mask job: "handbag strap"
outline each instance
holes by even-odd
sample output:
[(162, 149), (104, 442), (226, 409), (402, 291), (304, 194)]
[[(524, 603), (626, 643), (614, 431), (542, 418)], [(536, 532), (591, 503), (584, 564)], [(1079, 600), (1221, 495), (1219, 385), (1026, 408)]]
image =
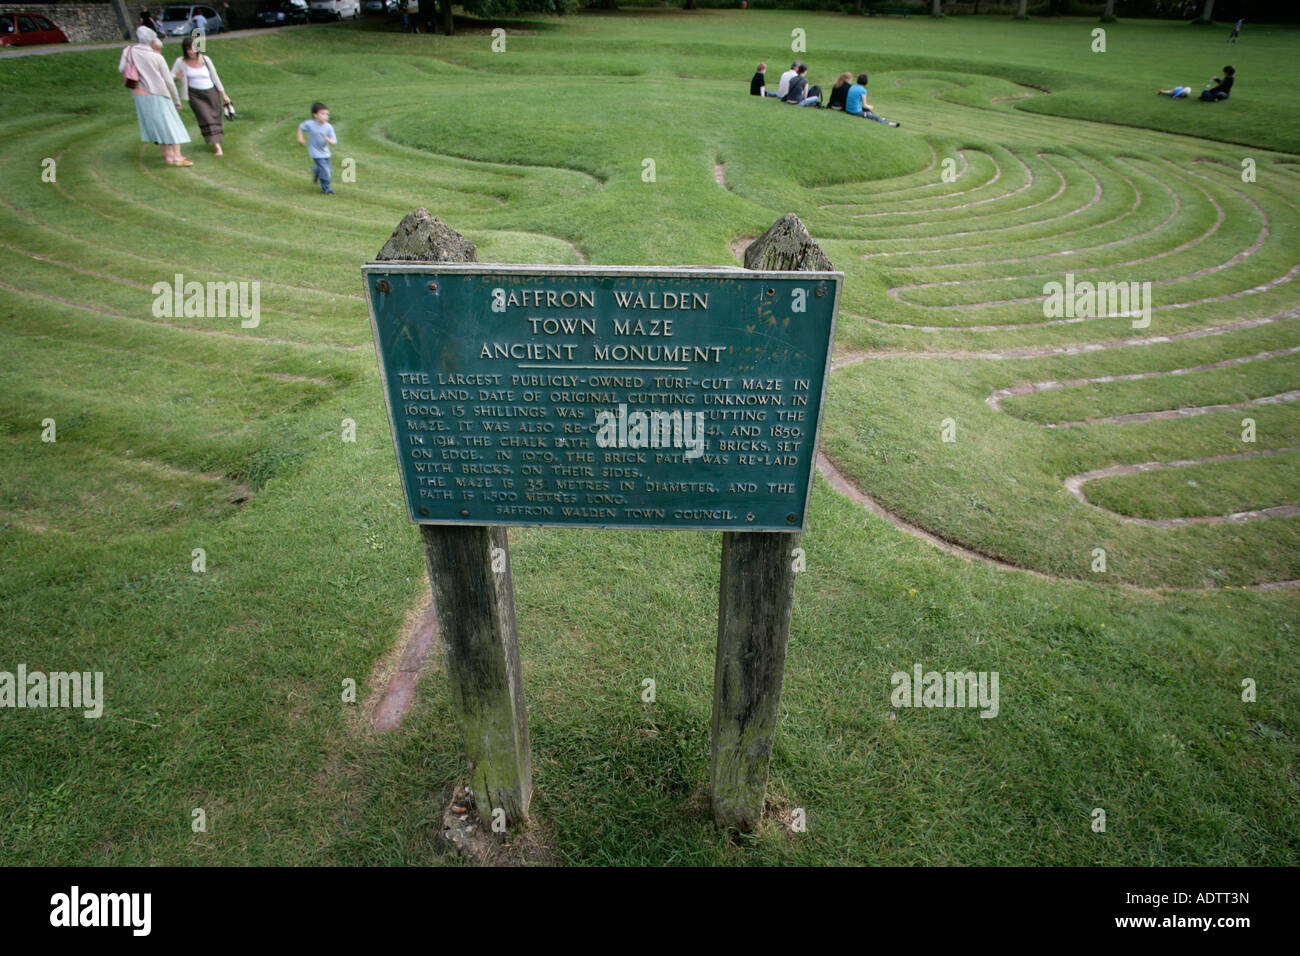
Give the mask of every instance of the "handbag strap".
[(220, 93), (224, 93), (224, 90), (216, 81), (217, 74), (213, 65), (206, 53), (201, 54), (202, 59), (209, 71), (210, 79), (212, 79), (214, 87)]

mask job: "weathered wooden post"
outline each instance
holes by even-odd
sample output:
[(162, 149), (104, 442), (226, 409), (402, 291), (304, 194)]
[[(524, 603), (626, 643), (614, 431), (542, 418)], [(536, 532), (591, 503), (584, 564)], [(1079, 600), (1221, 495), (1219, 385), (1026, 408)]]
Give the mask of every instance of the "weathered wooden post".
[[(710, 791), (714, 822), (719, 826), (751, 831), (761, 822), (771, 753), (778, 717), (795, 583), (795, 549), (800, 546), (800, 532), (724, 532), (722, 546), (718, 632), (712, 724)], [(763, 271), (831, 271), (833, 266), (795, 214), (786, 214), (746, 249), (745, 268)]]
[[(523, 689), (507, 530), (499, 526), (456, 526), (421, 524), (421, 532), (455, 710), (469, 762), (472, 789), (479, 817), (490, 826), (495, 808), (503, 809), (507, 823), (526, 819), (532, 788), (528, 728)], [(477, 262), (476, 246), (421, 207), (403, 218), (376, 258), (380, 261)]]

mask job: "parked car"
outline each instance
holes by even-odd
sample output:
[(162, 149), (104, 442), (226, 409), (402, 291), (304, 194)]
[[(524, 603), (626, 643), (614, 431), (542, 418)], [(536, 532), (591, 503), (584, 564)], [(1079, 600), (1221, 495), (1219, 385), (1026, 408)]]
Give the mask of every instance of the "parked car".
[(359, 18), (362, 0), (310, 0), (309, 18), (314, 21), (328, 21)]
[(367, 13), (393, 13), (399, 10), (398, 0), (366, 0), (365, 5), (365, 9)]
[(201, 14), (205, 20), (207, 34), (216, 34), (221, 32), (223, 28), (222, 20), (215, 10), (208, 6), (194, 6), (173, 5), (164, 7), (160, 18), (165, 36), (182, 36), (193, 32), (196, 28), (195, 14)]
[(69, 42), (64, 32), (45, 16), (32, 13), (0, 13), (0, 46), (21, 46), (54, 43), (65, 43)]
[(309, 20), (307, 0), (277, 0), (279, 1), (265, 4), (257, 11), (256, 18), (259, 23), (266, 26), (275, 26), (298, 23), (305, 23)]

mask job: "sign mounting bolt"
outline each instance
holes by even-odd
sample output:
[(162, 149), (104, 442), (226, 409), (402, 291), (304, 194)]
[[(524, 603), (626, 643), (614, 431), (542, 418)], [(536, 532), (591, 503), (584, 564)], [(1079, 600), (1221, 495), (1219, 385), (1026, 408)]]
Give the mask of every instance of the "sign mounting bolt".
[(376, 290), (382, 294), (387, 294), (391, 293), (392, 289), (390, 282), (386, 279), (380, 279), (376, 284)]

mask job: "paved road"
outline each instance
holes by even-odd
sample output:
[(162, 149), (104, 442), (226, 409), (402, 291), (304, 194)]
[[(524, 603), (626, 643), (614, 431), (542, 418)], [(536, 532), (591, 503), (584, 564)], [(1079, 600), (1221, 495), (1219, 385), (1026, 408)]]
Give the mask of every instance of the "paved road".
[[(102, 49), (119, 49), (125, 44), (125, 40), (115, 42), (92, 44), (53, 44), (29, 47), (5, 48), (0, 54), (0, 58), (5, 58)], [(266, 33), (266, 29), (246, 29), (219, 33), (208, 38), (211, 41), (227, 38), (239, 38)], [(312, 24), (299, 24), (273, 28), (280, 30), (298, 29)], [(173, 44), (178, 44), (180, 38), (169, 38)]]

